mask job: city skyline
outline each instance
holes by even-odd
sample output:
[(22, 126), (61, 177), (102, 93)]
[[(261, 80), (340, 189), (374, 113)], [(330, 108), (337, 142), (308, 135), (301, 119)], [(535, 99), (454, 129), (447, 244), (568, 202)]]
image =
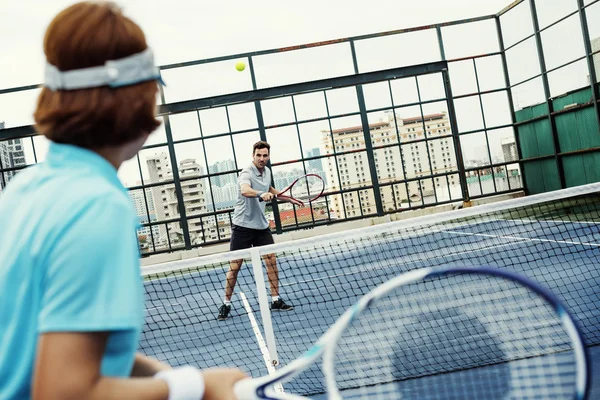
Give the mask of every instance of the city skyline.
[[(194, 218), (194, 216), (216, 211), (229, 210), (234, 206), (238, 196), (237, 177), (234, 160), (225, 160), (210, 164), (206, 170), (193, 158), (179, 160), (177, 167), (184, 204), (179, 203), (174, 184), (168, 182), (172, 181), (174, 176), (171, 160), (166, 152), (160, 152), (146, 157), (145, 163), (148, 167), (149, 177), (147, 184), (166, 183), (143, 190), (136, 190), (132, 199), (139, 217), (148, 222), (164, 221), (180, 216), (180, 207), (184, 206), (187, 216), (192, 217), (187, 223), (193, 245), (230, 236), (231, 229), (228, 214), (222, 214), (216, 217)], [(149, 230), (147, 226), (137, 232), (143, 243), (142, 249), (146, 249), (149, 241), (153, 242), (155, 247), (167, 247), (169, 243), (181, 242), (184, 234), (178, 224), (160, 224)], [(273, 172), (274, 184), (282, 189), (302, 174), (303, 170)], [(324, 174), (320, 160), (312, 160), (311, 165), (317, 168), (309, 171)], [(207, 170), (209, 175), (222, 172), (232, 172), (231, 174), (207, 176)], [(319, 149), (310, 149), (311, 154), (320, 154)], [(284, 206), (282, 211), (289, 207)]]
[[(424, 28), (407, 33), (353, 41), (352, 53), (347, 42), (252, 57), (257, 89), (431, 62), (447, 59), (456, 120), (456, 136), (433, 143), (428, 142), (424, 131), (421, 143), (409, 144), (400, 142), (404, 122), (434, 115), (448, 115), (445, 84), (440, 73), (361, 85), (367, 115), (359, 115), (359, 93), (353, 86), (312, 93), (301, 93), (260, 101), (262, 113), (259, 118), (253, 102), (211, 108), (170, 115), (171, 133), (175, 141), (174, 160), (166, 143), (165, 123), (150, 137), (147, 148), (141, 151), (139, 157), (124, 163), (118, 174), (126, 187), (172, 181), (172, 163), (182, 176), (192, 179), (182, 184), (189, 196), (199, 197), (198, 203), (183, 204), (192, 214), (229, 208), (236, 190), (236, 172), (251, 162), (251, 144), (260, 139), (258, 119), (264, 122), (266, 139), (271, 143), (275, 184), (285, 186), (290, 176), (306, 168), (324, 171), (329, 187), (343, 189), (367, 183), (371, 176), (361, 152), (353, 157), (343, 155), (333, 163), (323, 143), (323, 131), (335, 136), (355, 126), (360, 136), (362, 127), (369, 125), (372, 139), (401, 120), (396, 132), (399, 146), (378, 150), (373, 154), (382, 163), (376, 172), (383, 185), (393, 178), (419, 179), (402, 185), (390, 185), (384, 188), (386, 199), (391, 195), (395, 207), (405, 199), (424, 202), (430, 192), (437, 198), (444, 185), (432, 179), (420, 179), (428, 174), (456, 172), (455, 157), (451, 149), (460, 145), (465, 167), (480, 169), (468, 175), (490, 174), (494, 189), (510, 176), (519, 176), (518, 164), (492, 169), (489, 164), (517, 161), (517, 156), (510, 99), (516, 110), (548, 101), (539, 77), (530, 79), (541, 72), (535, 39), (520, 40), (529, 34), (531, 17), (525, 2), (500, 17), (508, 70), (504, 72), (495, 19), (443, 26), (438, 31), (410, 16), (403, 23)], [(551, 70), (548, 74), (550, 96), (555, 98), (573, 89), (590, 85), (586, 59), (568, 63), (585, 54), (578, 15), (572, 15), (541, 34), (546, 67)], [(167, 103), (250, 90), (254, 87), (249, 74), (234, 71), (231, 60), (162, 71), (168, 85), (163, 89)], [(7, 128), (32, 123), (32, 110), (39, 89), (0, 94), (0, 110), (10, 110)], [(44, 160), (48, 141), (40, 136), (5, 144), (4, 165), (21, 165)], [(175, 191), (165, 188), (159, 193), (152, 193), (157, 221), (177, 214)], [(569, 12), (569, 5), (554, 9), (541, 1), (538, 7), (538, 25), (542, 28)], [(439, 8), (421, 9), (446, 21), (453, 20), (441, 11), (444, 2), (429, 1)], [(162, 175), (148, 166), (147, 159), (164, 154)], [(372, 212), (373, 193), (365, 193), (357, 203), (367, 205), (359, 213)], [(446, 179), (448, 196), (452, 197), (457, 178), (451, 173)], [(337, 205), (333, 213), (358, 212), (353, 208)], [(198, 180), (197, 187), (190, 187), (196, 176), (231, 172)], [(590, 23), (590, 37), (599, 38), (600, 30)], [(214, 217), (217, 235), (225, 217)], [(354, 27), (356, 34), (364, 34), (368, 24)], [(192, 222), (191, 229), (204, 229), (205, 222)], [(334, 37), (331, 31), (321, 31), (323, 41)], [(512, 88), (512, 100), (505, 89), (507, 76)], [(51, 7), (46, 4), (41, 9), (49, 19)], [(134, 12), (146, 16), (146, 12), (131, 4)], [(297, 161), (306, 157), (324, 157), (317, 160)], [(598, 49), (598, 39), (592, 39), (592, 49)], [(371, 25), (374, 31), (382, 31), (382, 25)], [(345, 168), (353, 163), (363, 170)], [(388, 22), (397, 30), (400, 21)], [(186, 51), (180, 54), (193, 58), (193, 52)], [(3, 173), (2, 179), (10, 178), (14, 173)], [(590, 15), (599, 8), (589, 7)], [(164, 226), (161, 236), (171, 229)], [(383, 162), (392, 164), (383, 169)], [(353, 145), (365, 146), (354, 140)]]
[[(417, 117), (402, 118), (390, 110), (368, 126), (374, 147), (396, 145), (376, 150), (375, 157), (380, 184), (385, 185), (394, 181), (422, 177), (433, 174), (457, 171), (453, 139), (447, 114), (443, 112)], [(317, 172), (329, 183), (325, 190), (359, 189), (361, 185), (369, 185), (371, 179), (365, 152), (364, 134), (361, 124), (333, 130), (320, 130), (321, 146), (304, 150), (306, 157), (322, 157), (303, 162), (307, 172)], [(217, 160), (206, 167), (197, 162), (200, 157), (177, 159), (186, 214), (190, 216), (231, 209), (237, 198), (237, 184), (236, 161), (232, 159)], [(341, 218), (373, 213), (375, 208), (373, 194), (359, 191), (333, 196), (333, 200), (329, 200), (329, 209), (322, 210), (323, 203), (312, 204), (316, 211), (297, 210), (284, 206), (280, 210), (280, 217), (283, 224), (302, 223), (304, 219)], [(153, 223), (179, 217), (178, 202), (174, 184), (167, 184), (129, 192), (141, 223)], [(396, 184), (382, 191), (384, 208), (395, 209), (404, 207), (403, 203), (422, 201), (425, 197), (444, 192), (443, 186), (457, 186), (458, 180), (457, 175), (450, 175), (450, 179), (426, 179), (405, 184)], [(219, 216), (197, 219), (187, 222), (194, 244), (221, 239), (231, 234), (228, 213)], [(178, 224), (170, 223), (144, 227), (138, 231), (142, 251), (147, 251), (152, 241), (157, 248), (167, 248), (169, 244), (181, 242), (183, 234)], [(169, 153), (152, 150), (145, 154), (143, 164), (147, 166), (148, 176), (144, 183), (151, 184), (173, 181), (173, 172)], [(306, 171), (295, 166), (287, 170), (278, 170), (276, 165), (273, 172), (275, 186), (281, 190)], [(502, 138), (501, 156), (496, 156), (494, 161), (509, 161), (517, 158), (514, 136)], [(22, 141), (5, 142), (4, 150), (10, 146), (23, 160)], [(357, 153), (333, 157), (334, 149), (336, 153), (363, 149)], [(386, 168), (378, 163), (378, 159), (387, 164)], [(207, 173), (211, 174), (226, 174), (207, 177)], [(268, 212), (271, 221), (274, 215)]]
[[(387, 146), (374, 151), (375, 170), (380, 186), (403, 180), (450, 172), (458, 172), (456, 162), (455, 152), (449, 121), (446, 113), (439, 113), (409, 118), (399, 118), (391, 111), (387, 116), (387, 120), (371, 124), (369, 128), (373, 147)], [(328, 180), (334, 184), (329, 190), (335, 191), (345, 189), (361, 188), (372, 184), (370, 165), (366, 151), (343, 155), (337, 164), (334, 159), (328, 159)], [(352, 192), (334, 196), (331, 211), (341, 218), (374, 213), (376, 207), (373, 190), (366, 190), (360, 193)], [(389, 195), (382, 191), (382, 201), (384, 209), (397, 210), (402, 203), (416, 198), (420, 199), (435, 192), (433, 179), (412, 181), (405, 186), (400, 183), (389, 187)], [(323, 131), (323, 141), (326, 154), (362, 149), (366, 149), (364, 132), (362, 125), (330, 131)], [(438, 176), (435, 186), (439, 187), (443, 184)], [(443, 183), (454, 185), (458, 183), (453, 180)], [(394, 144), (400, 146), (387, 147)]]
[[(449, 199), (460, 194), (454, 142), (447, 113), (441, 112), (418, 117), (402, 118), (393, 112), (387, 112), (385, 117), (369, 125), (372, 146), (380, 148), (374, 152), (378, 182), (385, 187), (382, 191), (382, 201), (385, 210), (394, 210), (406, 207), (411, 203), (424, 203), (429, 198)], [(221, 213), (214, 217), (195, 217), (203, 214), (232, 209), (238, 197), (236, 163), (234, 159), (219, 160), (205, 167), (198, 162), (199, 157), (178, 160), (177, 168), (180, 175), (183, 200), (192, 242), (197, 244), (230, 236), (230, 222), (228, 213)], [(323, 157), (305, 161), (303, 167), (277, 171), (276, 165), (273, 169), (274, 186), (281, 190), (305, 172), (318, 173), (327, 181), (326, 192), (357, 189), (372, 184), (362, 125), (331, 130), (321, 130), (321, 147), (306, 149), (306, 157)], [(336, 195), (313, 204), (310, 211), (303, 208), (295, 209), (288, 205), (280, 205), (280, 221), (284, 225), (326, 218), (345, 218), (374, 213), (376, 206), (372, 190), (360, 190)], [(166, 183), (145, 190), (151, 196), (155, 208), (152, 221), (161, 221), (179, 217), (180, 207), (172, 180), (173, 170), (168, 152), (155, 152), (144, 157), (149, 172), (146, 184)], [(182, 231), (178, 224), (162, 224), (152, 230), (153, 240), (158, 247), (182, 241)], [(501, 154), (494, 161), (510, 161), (517, 158), (514, 136), (502, 138)], [(393, 183), (414, 178), (424, 178), (406, 183)], [(267, 216), (273, 225), (273, 213), (267, 210)], [(437, 174), (443, 174), (442, 178), (427, 178)], [(147, 229), (139, 234), (147, 236), (151, 233)], [(145, 213), (145, 208), (138, 205), (137, 210)], [(516, 179), (519, 174), (517, 165)]]
[[(354, 113), (358, 110), (354, 88), (327, 90), (327, 108), (321, 93), (304, 93), (284, 98), (261, 101), (265, 125), (272, 126), (266, 130), (267, 139), (273, 146), (272, 163), (278, 163), (308, 157), (305, 149), (319, 147), (320, 136), (313, 133), (325, 128), (337, 129), (361, 124), (360, 116), (344, 117), (293, 126), (275, 127), (295, 121), (322, 118), (329, 114)], [(198, 163), (206, 168), (218, 160), (234, 160), (239, 169), (251, 161), (249, 146), (260, 138), (254, 104), (248, 103), (178, 114), (170, 116), (174, 140), (199, 140), (176, 145), (176, 159), (196, 158)], [(454, 100), (459, 133), (481, 129), (479, 133), (460, 136), (466, 166), (484, 166), (502, 158), (502, 142), (511, 135), (512, 128), (492, 129), (510, 124), (512, 120), (506, 91), (481, 94), (481, 106), (477, 95)], [(261, 87), (352, 73), (347, 51), (340, 44), (254, 58)], [(434, 29), (355, 42), (360, 72), (438, 60), (441, 56)], [(248, 89), (248, 75), (239, 73), (225, 63), (164, 71), (169, 84), (165, 89), (166, 101), (170, 102)], [(367, 110), (395, 106), (400, 117), (444, 111), (441, 101), (423, 105), (423, 110), (401, 106), (419, 100), (443, 99), (445, 95), (440, 76), (429, 75), (410, 80), (394, 80), (390, 90), (385, 82), (363, 85)], [(505, 86), (500, 55), (449, 63), (449, 72), (453, 94), (457, 96), (483, 91), (492, 91)], [(494, 20), (441, 28), (447, 58), (485, 54), (498, 49)], [(576, 14), (544, 33), (544, 53), (549, 68), (555, 67), (567, 60), (583, 54), (583, 42), (578, 29), (566, 29), (567, 35), (556, 34), (577, 23)], [(521, 82), (539, 71), (533, 38), (506, 51), (509, 80), (513, 83)], [(10, 109), (9, 127), (32, 122), (32, 109), (38, 89), (0, 95), (0, 110)], [(551, 96), (557, 96), (575, 87), (585, 86), (589, 80), (584, 59), (568, 67), (552, 72), (550, 82)], [(512, 89), (515, 109), (545, 101), (539, 77)], [(122, 166), (118, 175), (127, 187), (131, 187), (148, 178), (147, 171), (138, 172), (138, 160), (131, 160)], [(37, 160), (43, 161), (47, 144), (43, 137), (23, 141), (27, 164), (33, 163), (33, 141)], [(505, 47), (510, 46), (526, 33), (519, 24), (504, 30)], [(520, 5), (501, 17), (507, 24), (527, 16), (526, 8)], [(148, 144), (154, 145), (166, 143), (164, 123), (150, 138)], [(541, 4), (539, 8), (540, 26), (547, 23), (555, 16)], [(249, 132), (231, 139), (217, 135), (244, 130)], [(464, 41), (469, 33), (479, 32), (480, 41)], [(590, 36), (598, 38), (600, 30), (590, 25)], [(369, 123), (382, 117), (369, 111)], [(293, 169), (301, 166), (290, 164), (277, 169)], [(552, 40), (567, 46), (548, 46)], [(401, 58), (387, 56), (398, 51), (402, 54)], [(201, 159), (196, 155), (205, 153), (209, 159)], [(592, 46), (597, 49), (598, 39), (593, 39)], [(131, 12), (143, 12), (134, 6)]]

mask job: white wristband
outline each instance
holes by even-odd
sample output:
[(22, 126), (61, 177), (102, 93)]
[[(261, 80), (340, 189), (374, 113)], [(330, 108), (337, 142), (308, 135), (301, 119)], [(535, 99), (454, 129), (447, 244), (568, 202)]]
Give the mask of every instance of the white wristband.
[(201, 371), (191, 366), (173, 368), (175, 369), (161, 371), (154, 375), (154, 378), (166, 380), (169, 388), (169, 395), (168, 400), (199, 400), (203, 398), (205, 386), (203, 377)]

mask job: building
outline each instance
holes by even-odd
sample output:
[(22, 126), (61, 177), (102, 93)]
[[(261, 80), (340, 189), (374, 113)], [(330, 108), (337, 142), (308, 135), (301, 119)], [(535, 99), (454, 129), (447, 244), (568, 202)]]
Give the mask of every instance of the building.
[[(451, 176), (448, 183), (445, 178), (433, 178), (418, 180), (418, 178), (457, 170), (454, 144), (447, 114), (443, 112), (422, 117), (400, 118), (389, 112), (384, 120), (369, 125), (377, 176), (380, 185), (391, 184), (381, 189), (384, 210), (391, 211), (401, 208), (404, 202), (434, 195), (434, 188), (458, 183), (455, 177)], [(358, 189), (372, 184), (367, 151), (359, 151), (365, 148), (365, 139), (362, 125), (322, 132), (323, 147), (326, 154), (331, 154), (356, 150), (353, 153), (327, 158), (326, 172), (329, 185), (328, 191), (335, 191), (343, 189)], [(341, 195), (331, 196), (331, 211), (337, 218), (354, 217), (377, 212), (372, 190), (357, 190)], [(392, 184), (405, 180), (415, 179), (406, 184)]]
[[(283, 227), (307, 224), (311, 224), (315, 221), (320, 221), (327, 220), (328, 216), (325, 210), (321, 209), (316, 209), (313, 207), (301, 207), (301, 208), (282, 210), (279, 214), (280, 220)], [(275, 221), (270, 217), (269, 224), (271, 229), (275, 229)]]
[(273, 176), (274, 186), (277, 190), (282, 190), (286, 188), (294, 182), (298, 178), (305, 174), (304, 170), (296, 168), (292, 169), (294, 170), (284, 171), (279, 170), (273, 172)]
[[(317, 174), (321, 176), (325, 175), (323, 165), (323, 158), (319, 159), (309, 160), (307, 163), (307, 169), (309, 173), (313, 173)], [(321, 152), (319, 148), (313, 148), (315, 149), (308, 150), (306, 156), (307, 158), (314, 157), (321, 157)]]
[[(129, 195), (134, 206), (137, 215), (141, 224), (145, 224), (149, 222), (153, 222), (157, 220), (155, 207), (151, 189), (146, 189), (145, 191), (146, 195), (144, 197), (144, 191), (140, 190), (133, 190), (129, 191)], [(157, 242), (160, 236), (160, 231), (159, 226), (155, 225), (151, 227), (147, 226), (138, 229), (138, 238), (140, 242), (140, 247), (142, 251), (150, 249), (151, 244)]]
[[(0, 141), (0, 170), (25, 167), (27, 164), (26, 162), (24, 148), (22, 139), (10, 139), (8, 140)], [(13, 170), (0, 173), (0, 190), (2, 190), (10, 180), (19, 171)], [(0, 122), (0, 129), (4, 129), (5, 125), (4, 122)]]
[[(181, 186), (186, 214), (188, 218), (188, 227), (192, 244), (199, 244), (204, 242), (203, 221), (198, 218), (193, 218), (194, 215), (203, 214), (207, 212), (206, 201), (206, 195), (204, 189), (206, 186), (202, 179), (185, 180), (194, 177), (199, 177), (204, 174), (203, 168), (193, 159), (184, 159), (179, 164), (179, 177), (181, 181)], [(163, 192), (163, 206), (165, 209), (165, 218), (174, 218), (179, 216), (179, 205), (176, 194), (174, 185), (169, 185), (164, 188)], [(172, 231), (180, 232), (178, 229)]]
[[(502, 162), (506, 162), (519, 159), (517, 145), (514, 136), (502, 139), (501, 143), (503, 158)], [(519, 165), (516, 163), (507, 165), (507, 171), (510, 177), (516, 177), (520, 175), (520, 170)]]
[[(228, 217), (226, 221), (219, 218), (216, 225), (212, 224), (206, 227), (205, 234), (205, 241), (214, 241), (223, 239), (231, 237), (231, 226)], [(225, 213), (220, 215), (226, 215)], [(217, 231), (217, 226), (218, 228), (218, 234)]]
[(518, 151), (516, 143), (514, 136), (513, 137), (503, 138), (501, 142), (502, 152), (503, 156), (503, 160), (498, 160), (501, 162), (510, 161), (519, 159), (518, 155)]
[[(166, 152), (162, 152), (146, 158), (146, 162), (149, 174), (149, 183), (157, 183), (166, 181), (172, 179), (172, 174), (170, 164), (170, 160)], [(150, 189), (152, 199), (155, 206), (155, 210), (156, 216), (159, 221), (165, 219), (165, 211), (162, 200), (164, 190), (164, 186), (155, 186)], [(167, 248), (169, 241), (167, 237), (167, 229), (165, 225), (159, 225), (159, 234), (158, 238), (155, 238), (155, 246), (159, 249)]]
[(212, 193), (211, 192), (212, 198), (208, 203), (212, 203), (212, 200), (214, 200), (215, 210), (218, 211), (234, 207), (237, 200), (238, 192), (237, 183), (233, 182), (222, 186), (217, 186), (213, 184), (211, 187)]
[(230, 159), (228, 160), (219, 161), (209, 166), (209, 174), (214, 174), (224, 172), (231, 172), (231, 174), (227, 174), (215, 176), (211, 178), (211, 185), (221, 187), (225, 186), (229, 184), (235, 184), (237, 180), (237, 175), (235, 161)]
[[(206, 188), (206, 178), (198, 179), (189, 179), (204, 175), (203, 168), (193, 159), (183, 159), (178, 166), (185, 210), (188, 218), (188, 226), (192, 243), (197, 244), (204, 242), (203, 221), (199, 218), (194, 218), (195, 215), (207, 212), (205, 186)], [(152, 195), (158, 220), (172, 219), (179, 218), (179, 205), (174, 183), (150, 188)], [(173, 179), (169, 156), (165, 152), (146, 158), (151, 183), (168, 181)], [(183, 231), (178, 223), (169, 223), (167, 229), (164, 224), (159, 226), (159, 244), (165, 247), (168, 243), (175, 244), (183, 243)]]

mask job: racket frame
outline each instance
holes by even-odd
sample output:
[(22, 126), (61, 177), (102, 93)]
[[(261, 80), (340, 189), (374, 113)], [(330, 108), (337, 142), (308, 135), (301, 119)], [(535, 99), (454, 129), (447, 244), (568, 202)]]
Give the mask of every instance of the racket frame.
[(589, 392), (590, 380), (590, 361), (584, 339), (579, 328), (572, 315), (558, 298), (548, 290), (537, 283), (519, 274), (505, 270), (485, 266), (481, 267), (459, 267), (421, 268), (404, 273), (382, 284), (363, 296), (340, 317), (318, 340), (311, 348), (298, 358), (280, 369), (274, 374), (253, 379), (245, 379), (236, 383), (235, 392), (239, 400), (299, 400), (308, 398), (296, 395), (276, 392), (268, 387), (276, 383), (286, 383), (301, 373), (323, 355), (322, 368), (329, 399), (343, 399), (336, 385), (334, 365), (336, 345), (346, 329), (355, 319), (377, 299), (399, 287), (429, 278), (439, 277), (443, 275), (465, 274), (469, 273), (473, 274), (488, 275), (504, 278), (532, 290), (550, 304), (560, 319), (572, 343), (574, 352), (577, 372), (574, 399), (579, 400), (585, 400)]
[(300, 176), (296, 179), (289, 185), (276, 195), (274, 196), (275, 198), (292, 199), (303, 203), (306, 202), (289, 195), (283, 193), (289, 192), (291, 195), (293, 186), (299, 181), (307, 177), (316, 177), (320, 179), (323, 184), (320, 192), (315, 196), (311, 196), (310, 200), (305, 200), (309, 203), (313, 202), (322, 196), (325, 190), (325, 186), (323, 178), (317, 174), (311, 173)]

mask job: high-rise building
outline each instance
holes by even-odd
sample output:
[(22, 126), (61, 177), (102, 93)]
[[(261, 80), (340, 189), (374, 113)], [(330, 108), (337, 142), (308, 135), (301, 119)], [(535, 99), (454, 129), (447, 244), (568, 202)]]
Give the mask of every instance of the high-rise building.
[[(313, 160), (309, 160), (307, 163), (308, 172), (315, 173), (320, 174), (318, 173), (323, 172), (323, 159), (315, 159)], [(318, 157), (322, 154), (321, 153), (319, 148), (313, 148), (315, 149), (308, 150), (306, 156), (309, 157)]]
[[(450, 124), (447, 116), (445, 112), (421, 117), (399, 118), (388, 112), (386, 120), (369, 125), (372, 145), (377, 148), (374, 152), (375, 171), (380, 185), (406, 179), (415, 179), (406, 185), (400, 184), (387, 186), (381, 190), (383, 207), (387, 210), (397, 210), (401, 203), (410, 199), (420, 199), (433, 195), (435, 186), (440, 187), (448, 184), (455, 184), (455, 177), (451, 176), (448, 181), (440, 178), (417, 180), (421, 177), (456, 170), (456, 161), (453, 138), (447, 136), (451, 134)], [(337, 156), (337, 162), (332, 156), (327, 159), (326, 170), (330, 191), (358, 188), (371, 185), (371, 174), (367, 151), (359, 151), (348, 154)], [(331, 210), (339, 217), (351, 217), (377, 212), (372, 190), (361, 190), (333, 196)], [(330, 154), (365, 149), (365, 139), (362, 125), (322, 132), (322, 139), (325, 153)], [(383, 147), (399, 143), (401, 147), (395, 146)]]
[[(28, 164), (26, 162), (24, 148), (22, 139), (10, 139), (8, 140), (0, 141), (0, 169), (4, 170), (14, 168), (24, 167)], [(9, 180), (18, 172), (14, 170), (0, 173), (0, 190), (5, 187)], [(0, 129), (4, 129), (4, 122), (0, 122)]]
[[(170, 160), (167, 153), (161, 152), (147, 157), (146, 162), (149, 173), (149, 183), (157, 183), (172, 179), (172, 173), (170, 165)], [(164, 186), (155, 186), (150, 189), (155, 209), (157, 220), (163, 220), (166, 218), (165, 213), (165, 209), (163, 205), (163, 198)], [(158, 239), (155, 238), (156, 247), (161, 248), (168, 246), (169, 241), (167, 235), (167, 231), (166, 226), (161, 224), (159, 227), (159, 232)]]
[[(157, 220), (156, 211), (154, 204), (154, 199), (152, 195), (152, 189), (145, 189), (145, 197), (144, 195), (144, 191), (140, 190), (135, 190), (129, 191), (129, 195), (134, 206), (137, 215), (141, 224), (144, 224), (149, 222), (153, 222)], [(152, 242), (156, 243), (160, 237), (160, 231), (159, 226), (155, 225), (150, 228), (146, 226), (138, 230), (138, 237), (140, 240), (140, 246), (143, 251), (149, 248)]]
[(229, 183), (222, 186), (217, 186), (213, 185), (211, 188), (216, 210), (221, 210), (233, 207), (236, 203), (238, 194), (237, 187), (237, 183)]
[[(203, 243), (203, 222), (198, 218), (193, 218), (193, 215), (207, 212), (204, 179), (189, 179), (195, 177), (201, 177), (204, 173), (203, 168), (193, 159), (183, 159), (178, 166), (185, 210), (188, 217), (188, 226), (192, 243)], [(174, 184), (152, 187), (151, 191), (154, 201), (157, 216), (159, 220), (176, 218), (180, 217), (179, 206)], [(168, 155), (163, 152), (147, 158), (147, 163), (151, 183), (167, 181), (172, 179), (172, 172)], [(183, 233), (178, 223), (171, 223), (166, 230), (164, 225), (160, 225), (160, 243), (165, 246), (167, 239), (166, 234), (168, 233), (171, 244), (183, 241)]]
[(233, 183), (234, 185), (237, 180), (236, 168), (234, 160), (227, 160), (219, 161), (209, 166), (209, 173), (213, 174), (221, 172), (233, 172), (230, 174), (219, 175), (211, 178), (212, 186), (217, 186), (221, 187)]
[[(188, 217), (188, 227), (192, 243), (198, 244), (204, 242), (203, 222), (198, 218), (190, 218), (190, 216), (207, 212), (205, 187), (206, 185), (202, 179), (185, 180), (187, 179), (204, 175), (204, 169), (193, 159), (184, 159), (179, 164), (179, 174), (183, 196), (185, 210)], [(174, 186), (166, 188), (167, 194), (167, 202), (169, 208), (167, 218), (172, 218), (179, 215), (179, 209)]]
[(210, 211), (216, 211), (233, 207), (237, 197), (237, 193), (232, 194), (232, 187), (234, 190), (237, 184), (238, 175), (236, 171), (235, 160), (228, 159), (228, 160), (219, 161), (209, 166), (209, 173), (213, 174), (225, 172), (230, 172), (222, 175), (212, 176), (210, 179), (210, 192), (207, 179), (206, 181), (205, 189), (206, 195), (207, 209)]
[(298, 178), (304, 175), (304, 171), (295, 167), (293, 170), (287, 171), (274, 171), (273, 174), (274, 187), (278, 190), (282, 190), (290, 185)]

